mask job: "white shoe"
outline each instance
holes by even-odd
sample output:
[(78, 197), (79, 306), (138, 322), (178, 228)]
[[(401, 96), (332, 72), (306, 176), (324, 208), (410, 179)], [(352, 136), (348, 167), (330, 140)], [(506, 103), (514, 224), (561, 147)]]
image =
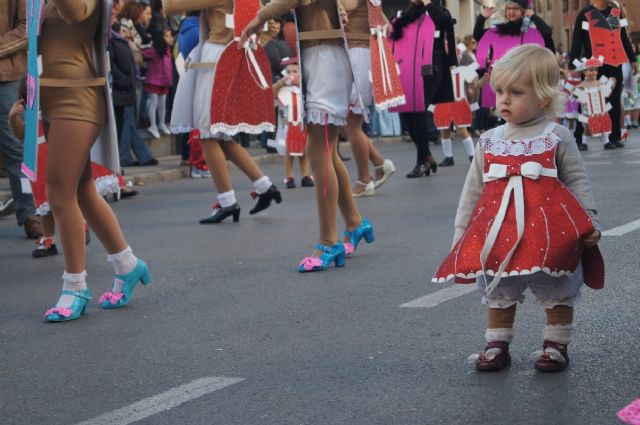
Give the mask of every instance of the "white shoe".
[(200, 170), (201, 177), (204, 178), (211, 178), (211, 174), (210, 170)]
[(393, 175), (396, 171), (395, 165), (392, 161), (388, 159), (384, 159), (383, 164), (379, 166), (375, 167), (375, 170), (382, 170), (383, 174), (381, 178), (375, 181), (375, 189), (383, 185), (391, 175)]
[(203, 170), (193, 167), (191, 169), (191, 177), (194, 178), (210, 178), (212, 173), (208, 170)]
[(169, 135), (173, 134), (172, 133), (170, 129), (164, 123), (160, 125), (159, 124), (158, 128), (162, 134)]
[(160, 138), (160, 135), (157, 127), (153, 126), (154, 127), (150, 127), (147, 129), (150, 134), (155, 138)]
[(358, 180), (357, 184), (364, 187), (365, 188), (363, 192), (359, 193), (352, 192), (354, 198), (365, 196), (370, 196), (374, 195), (375, 191), (375, 185), (373, 180), (371, 180), (367, 183), (362, 182)]

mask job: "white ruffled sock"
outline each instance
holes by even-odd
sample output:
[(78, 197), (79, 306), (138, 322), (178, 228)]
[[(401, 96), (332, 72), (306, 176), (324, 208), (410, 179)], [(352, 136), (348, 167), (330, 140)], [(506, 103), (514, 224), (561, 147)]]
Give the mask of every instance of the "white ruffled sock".
[(570, 343), (572, 330), (572, 325), (546, 325), (544, 332), (544, 340), (552, 341), (553, 342), (564, 345), (568, 345)]
[(262, 176), (262, 177), (253, 182), (253, 186), (256, 193), (258, 194), (262, 194), (266, 192), (272, 186), (272, 182), (270, 180), (268, 176)]
[(237, 201), (235, 196), (235, 192), (232, 190), (227, 192), (221, 193), (217, 195), (217, 199), (220, 206), (224, 208), (229, 207), (236, 203)]
[[(128, 247), (124, 250), (115, 254), (108, 255), (107, 261), (113, 265), (115, 274), (121, 275), (125, 275), (131, 272), (135, 267), (137, 263), (137, 257), (133, 253), (131, 248)], [(122, 286), (124, 282), (120, 279), (115, 278), (112, 290), (113, 293), (122, 292)]]
[[(62, 276), (63, 282), (62, 290), (73, 291), (82, 291), (87, 289), (86, 278), (87, 274), (85, 270), (82, 273), (75, 274), (64, 272)], [(74, 301), (76, 297), (72, 295), (65, 295), (61, 295), (56, 304), (56, 307), (70, 308)]]
[(500, 341), (508, 343), (511, 343), (513, 338), (513, 328), (495, 328), (493, 329), (487, 329), (485, 334), (485, 338), (487, 342), (496, 341)]
[(453, 156), (452, 145), (452, 140), (450, 139), (446, 139), (442, 138), (441, 141), (442, 148), (443, 154), (446, 157), (451, 157)]

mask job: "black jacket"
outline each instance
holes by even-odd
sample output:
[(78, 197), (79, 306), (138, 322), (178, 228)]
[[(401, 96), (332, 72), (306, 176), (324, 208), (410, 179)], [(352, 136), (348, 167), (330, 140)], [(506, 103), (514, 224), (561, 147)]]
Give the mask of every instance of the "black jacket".
[(109, 42), (108, 47), (111, 69), (113, 100), (114, 106), (118, 106), (122, 107), (135, 105), (136, 101), (136, 66), (133, 54), (129, 45), (128, 41), (113, 34)]

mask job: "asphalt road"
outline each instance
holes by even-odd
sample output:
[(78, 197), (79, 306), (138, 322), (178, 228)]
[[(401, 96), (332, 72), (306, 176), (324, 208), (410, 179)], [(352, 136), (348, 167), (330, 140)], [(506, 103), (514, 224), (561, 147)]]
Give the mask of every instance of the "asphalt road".
[[(427, 308), (408, 308), (401, 305), (449, 286), (430, 284), (430, 276), (450, 249), (456, 205), (468, 165), (460, 143), (454, 143), (457, 164), (428, 178), (408, 180), (403, 175), (413, 167), (414, 150), (411, 144), (384, 145), (381, 151), (397, 165), (399, 171), (374, 197), (358, 199), (359, 208), (374, 223), (377, 239), (372, 245), (363, 244), (344, 269), (301, 275), (296, 270), (297, 262), (311, 251), (317, 228), (312, 188), (283, 189), (284, 203), (256, 216), (248, 216), (250, 181), (234, 171), (234, 186), (243, 210), (240, 222), (201, 227), (196, 221), (206, 215), (214, 197), (211, 181), (193, 179), (142, 187), (140, 196), (112, 204), (133, 250), (150, 265), (154, 281), (149, 287), (137, 287), (132, 303), (121, 310), (101, 310), (95, 300), (109, 287), (112, 276), (105, 252), (95, 238), (88, 248), (88, 282), (94, 298), (86, 315), (72, 323), (44, 324), (40, 315), (57, 300), (63, 266), (62, 256), (35, 260), (29, 256), (34, 246), (8, 216), (0, 220), (0, 424), (126, 424), (264, 424), (617, 424), (616, 412), (640, 396), (640, 362), (638, 358), (640, 298), (638, 247), (640, 230), (603, 238), (601, 245), (607, 264), (607, 287), (599, 292), (585, 289), (576, 313), (574, 339), (570, 346), (571, 366), (566, 372), (550, 375), (535, 373), (530, 353), (541, 348), (545, 314), (530, 294), (517, 313), (512, 366), (498, 374), (477, 373), (465, 359), (482, 348), (486, 313), (475, 291)], [(625, 150), (607, 151), (594, 147), (584, 155), (606, 230), (640, 219), (640, 131), (635, 131)], [(264, 170), (278, 181), (283, 172), (281, 164), (264, 164)]]

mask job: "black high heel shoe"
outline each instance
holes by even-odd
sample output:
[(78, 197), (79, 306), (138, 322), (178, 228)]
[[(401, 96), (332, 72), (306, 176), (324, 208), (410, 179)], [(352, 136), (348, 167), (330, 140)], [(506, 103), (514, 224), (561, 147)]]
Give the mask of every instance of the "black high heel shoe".
[(427, 164), (432, 172), (435, 173), (437, 172), (438, 164), (436, 160), (431, 156), (430, 155), (427, 159)]
[(406, 175), (407, 178), (417, 178), (423, 176), (429, 176), (431, 171), (429, 167), (426, 166), (428, 165), (422, 164), (417, 164), (411, 172)]
[(232, 205), (228, 207), (222, 207), (218, 204), (214, 204), (214, 210), (217, 209), (216, 213), (206, 218), (199, 221), (200, 224), (212, 224), (219, 223), (229, 216), (233, 216), (233, 222), (238, 222), (241, 210), (239, 205), (237, 202)]
[(275, 185), (272, 185), (266, 192), (262, 194), (258, 194), (253, 191), (251, 195), (254, 199), (259, 198), (253, 209), (250, 210), (249, 214), (252, 215), (257, 213), (268, 208), (273, 200), (278, 204), (282, 202), (281, 194), (278, 190)]

